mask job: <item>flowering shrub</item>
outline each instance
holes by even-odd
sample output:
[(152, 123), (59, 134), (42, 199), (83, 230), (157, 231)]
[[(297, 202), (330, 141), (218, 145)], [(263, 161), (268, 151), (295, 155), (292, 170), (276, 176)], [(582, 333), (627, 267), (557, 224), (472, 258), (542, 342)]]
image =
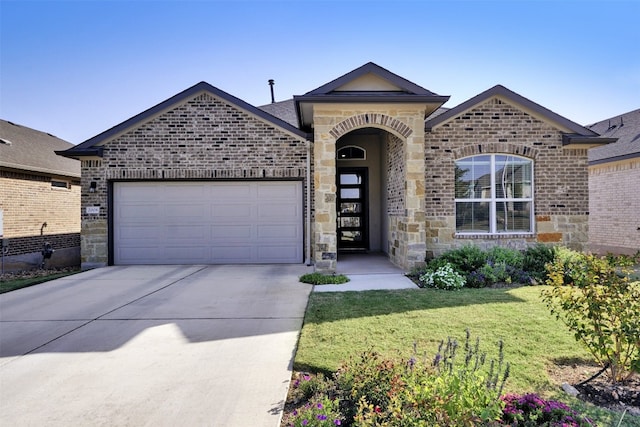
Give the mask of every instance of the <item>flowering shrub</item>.
[(444, 265), (439, 267), (434, 271), (428, 271), (421, 275), (419, 279), (422, 284), (427, 287), (433, 287), (438, 289), (455, 290), (462, 288), (465, 284), (465, 278), (453, 269), (452, 265), (449, 262)]
[(308, 427), (325, 426), (338, 426), (342, 425), (341, 417), (338, 408), (337, 402), (326, 397), (318, 401), (311, 401), (300, 408), (293, 411), (292, 416), (289, 420), (287, 426), (292, 427), (300, 427), (304, 426)]
[(582, 427), (595, 426), (595, 423), (586, 417), (579, 414), (562, 402), (544, 400), (535, 394), (527, 394), (522, 396), (514, 395), (506, 395), (501, 398), (505, 405), (501, 421), (509, 426), (518, 427), (532, 427), (537, 426), (550, 427), (554, 426), (563, 427)]
[(472, 345), (468, 330), (463, 353), (459, 358), (460, 349), (456, 340), (450, 339), (441, 342), (437, 352), (433, 358), (417, 357), (414, 345), (414, 356), (402, 362), (383, 358), (373, 351), (366, 352), (341, 367), (335, 377), (345, 425), (370, 426), (471, 426), (495, 422), (501, 417), (503, 402), (498, 398), (509, 373), (508, 364), (504, 364), (500, 345), (498, 360), (488, 361), (486, 354), (480, 352), (479, 339)]

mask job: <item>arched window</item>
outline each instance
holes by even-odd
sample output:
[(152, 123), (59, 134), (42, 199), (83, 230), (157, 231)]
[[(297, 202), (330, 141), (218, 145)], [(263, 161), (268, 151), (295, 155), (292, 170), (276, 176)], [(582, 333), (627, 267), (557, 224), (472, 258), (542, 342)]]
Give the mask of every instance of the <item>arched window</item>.
[(337, 160), (366, 160), (366, 152), (363, 148), (356, 146), (347, 146), (340, 148), (337, 152)]
[(460, 234), (513, 234), (534, 233), (533, 183), (533, 161), (522, 157), (504, 154), (475, 155), (455, 161), (455, 188), (456, 232)]

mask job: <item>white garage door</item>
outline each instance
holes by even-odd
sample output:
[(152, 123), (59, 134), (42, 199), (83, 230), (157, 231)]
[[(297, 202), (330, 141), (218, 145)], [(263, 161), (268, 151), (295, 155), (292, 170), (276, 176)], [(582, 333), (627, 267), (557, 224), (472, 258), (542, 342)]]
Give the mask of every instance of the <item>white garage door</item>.
[(303, 258), (302, 182), (297, 181), (255, 182), (124, 182), (114, 183), (114, 264), (213, 264), (236, 263), (300, 263)]

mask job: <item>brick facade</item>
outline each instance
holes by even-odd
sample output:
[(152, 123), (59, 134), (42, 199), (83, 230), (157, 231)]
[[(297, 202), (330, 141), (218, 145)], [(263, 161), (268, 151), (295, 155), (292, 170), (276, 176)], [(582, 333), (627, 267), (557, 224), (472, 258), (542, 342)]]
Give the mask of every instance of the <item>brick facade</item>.
[(640, 224), (638, 213), (640, 209), (640, 158), (595, 165), (589, 168), (589, 183), (591, 192), (595, 196), (590, 199), (589, 236), (589, 249), (594, 252), (605, 254), (609, 252), (616, 253), (634, 254), (640, 250)]
[[(432, 93), (371, 63), (304, 95), (295, 97), (290, 104), (298, 118), (300, 129), (273, 117), (205, 83), (201, 83), (69, 151), (82, 159), (82, 266), (93, 266), (109, 264), (110, 191), (116, 181), (173, 180), (301, 180), (305, 194), (305, 219), (305, 254), (318, 271), (335, 272), (338, 261), (336, 159), (336, 145), (361, 142), (375, 151), (375, 159), (362, 159), (357, 167), (367, 167), (375, 178), (369, 197), (374, 201), (362, 221), (376, 240), (374, 250), (385, 250), (393, 263), (407, 270), (425, 263), (425, 258), (471, 242), (483, 247), (502, 245), (521, 249), (538, 242), (564, 245), (581, 250), (587, 245), (589, 205), (587, 150), (578, 145), (598, 135), (498, 85), (451, 110), (434, 113), (425, 130), (425, 114), (431, 114), (449, 98)], [(468, 156), (494, 153), (512, 154), (533, 160), (533, 171), (535, 229), (530, 233), (503, 235), (457, 235), (455, 227), (455, 161)], [(348, 248), (362, 250), (372, 249), (363, 241), (362, 247)]]
[[(193, 97), (107, 142), (103, 148), (102, 160), (86, 160), (82, 162), (82, 186), (85, 190), (82, 199), (82, 262), (84, 267), (108, 264), (108, 197), (111, 182), (122, 180), (185, 180), (286, 179), (306, 180), (307, 145), (304, 141), (208, 93), (204, 93)], [(100, 214), (86, 214), (86, 207), (100, 207)], [(96, 182), (96, 191), (91, 194), (88, 190), (92, 182)]]
[[(436, 256), (447, 250), (472, 242), (483, 247), (502, 245), (520, 248), (539, 242), (561, 244), (580, 250), (586, 247), (588, 231), (589, 197), (586, 150), (563, 148), (562, 133), (557, 128), (498, 98), (492, 98), (427, 133), (425, 137), (425, 161), (427, 249), (428, 256)], [(534, 163), (534, 206), (536, 218), (535, 234), (500, 236), (456, 236), (455, 230), (454, 175), (454, 164), (456, 160), (467, 156), (493, 153), (508, 153), (532, 159)]]
[[(80, 222), (79, 214), (80, 206), (80, 180), (65, 177), (34, 174), (23, 171), (0, 170), (0, 207), (3, 211), (3, 237), (9, 239), (8, 251), (5, 255), (5, 270), (28, 269), (38, 266), (41, 260), (40, 254), (44, 242), (50, 242), (55, 250), (71, 249), (79, 247)], [(52, 187), (51, 179), (68, 183), (68, 188)], [(62, 264), (77, 264), (77, 261), (70, 260), (65, 257), (64, 261), (60, 260)], [(61, 258), (60, 254), (55, 258)]]

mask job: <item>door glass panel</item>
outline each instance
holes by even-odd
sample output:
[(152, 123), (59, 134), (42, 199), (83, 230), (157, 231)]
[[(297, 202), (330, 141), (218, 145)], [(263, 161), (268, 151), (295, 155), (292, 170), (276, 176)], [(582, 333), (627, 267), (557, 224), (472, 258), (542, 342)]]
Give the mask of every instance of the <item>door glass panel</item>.
[(353, 174), (349, 173), (351, 174), (341, 174), (340, 177), (340, 184), (343, 185), (357, 185), (362, 183), (361, 180), (361, 176), (358, 174)]
[(341, 188), (340, 191), (340, 197), (343, 199), (359, 199), (360, 197), (360, 189), (358, 188)]
[(341, 239), (342, 241), (346, 241), (353, 242), (362, 241), (362, 232), (358, 231), (341, 231)]
[(359, 217), (341, 217), (340, 220), (340, 224), (341, 228), (356, 227), (360, 227), (361, 222)]
[(362, 211), (362, 204), (360, 203), (344, 203), (344, 202), (340, 204), (340, 212), (343, 213), (361, 213)]

